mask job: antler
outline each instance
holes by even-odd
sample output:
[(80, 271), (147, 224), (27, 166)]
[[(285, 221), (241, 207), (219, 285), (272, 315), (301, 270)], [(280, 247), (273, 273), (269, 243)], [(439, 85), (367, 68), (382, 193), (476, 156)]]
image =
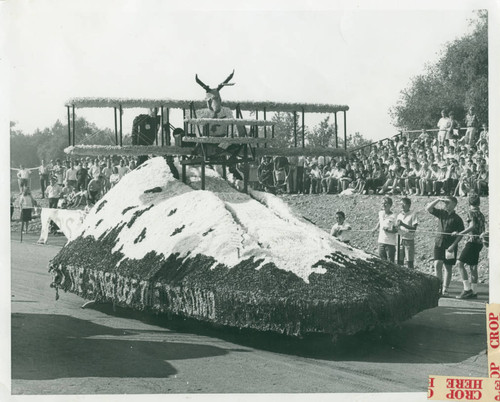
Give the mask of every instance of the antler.
[(217, 90), (221, 90), (224, 86), (230, 85), (234, 85), (234, 83), (229, 83), (229, 82), (232, 78), (234, 74), (234, 69), (233, 71), (225, 80), (225, 81), (218, 85)]
[(197, 83), (204, 89), (208, 92), (210, 90), (209, 86), (208, 86), (201, 81), (198, 77), (196, 73), (196, 75), (195, 78)]

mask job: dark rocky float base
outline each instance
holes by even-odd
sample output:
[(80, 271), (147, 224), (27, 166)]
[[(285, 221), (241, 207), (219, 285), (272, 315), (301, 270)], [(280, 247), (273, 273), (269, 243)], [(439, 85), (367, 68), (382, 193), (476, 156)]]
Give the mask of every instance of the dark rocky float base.
[(279, 269), (271, 262), (256, 270), (260, 263), (249, 258), (231, 269), (221, 264), (210, 270), (215, 262), (213, 258), (200, 255), (179, 259), (177, 255), (170, 255), (166, 260), (152, 251), (141, 260), (124, 260), (117, 266), (123, 255), (119, 252), (111, 252), (121, 228), (117, 227), (100, 238), (81, 237), (68, 244), (51, 262), (49, 270), (54, 274), (54, 287), (75, 293), (86, 299), (114, 303), (122, 307), (188, 317), (220, 325), (281, 333), (289, 335), (302, 335), (308, 333), (325, 333), (335, 335), (348, 335), (366, 330), (394, 325), (409, 318), (419, 312), (437, 305), (440, 286), (437, 278), (414, 271), (374, 258), (367, 261), (359, 259), (354, 260), (336, 251), (317, 263), (328, 270), (325, 274), (311, 274), (307, 283), (292, 273)]

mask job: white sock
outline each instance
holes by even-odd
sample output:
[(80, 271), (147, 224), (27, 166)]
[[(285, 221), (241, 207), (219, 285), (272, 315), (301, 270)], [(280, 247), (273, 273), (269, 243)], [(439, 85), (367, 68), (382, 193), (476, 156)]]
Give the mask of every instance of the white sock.
[(470, 280), (464, 280), (463, 282), (465, 292), (466, 291), (471, 290), (471, 284)]
[(472, 291), (475, 295), (477, 292), (477, 283), (472, 283), (471, 285)]

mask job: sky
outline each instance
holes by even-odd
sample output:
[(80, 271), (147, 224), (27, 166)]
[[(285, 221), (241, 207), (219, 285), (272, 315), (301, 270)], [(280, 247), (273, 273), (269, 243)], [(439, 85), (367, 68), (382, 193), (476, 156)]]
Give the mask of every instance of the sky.
[[(426, 64), (435, 62), (445, 43), (464, 35), (470, 29), (469, 23), (478, 2), (457, 3), (441, 2), (441, 8), (424, 4), (419, 9), (399, 8), (376, 2), (367, 9), (356, 3), (350, 8), (341, 7), (346, 3), (317, 1), (308, 2), (257, 1), (244, 5), (233, 5), (227, 2), (186, 2), (181, 4), (171, 1), (17, 1), (8, 3), (7, 56), (10, 90), (9, 103), (11, 120), (26, 133), (49, 127), (58, 119), (66, 121), (65, 101), (74, 97), (106, 97), (204, 99), (204, 91), (194, 81), (195, 74), (211, 86), (221, 83), (233, 69), (235, 86), (223, 88), (222, 97), (229, 100), (268, 100), (293, 102), (347, 104), (350, 109), (347, 114), (347, 133), (360, 132), (366, 139), (382, 139), (397, 133), (388, 113), (389, 108), (397, 103), (400, 91), (409, 85), (411, 77), (423, 72)], [(101, 127), (115, 127), (112, 110), (98, 111), (79, 108), (76, 115), (86, 117)], [(134, 116), (142, 111), (133, 110), (124, 113), (124, 133), (130, 132)], [(313, 125), (325, 116), (306, 116), (306, 124)], [(339, 116), (341, 134), (343, 119)]]

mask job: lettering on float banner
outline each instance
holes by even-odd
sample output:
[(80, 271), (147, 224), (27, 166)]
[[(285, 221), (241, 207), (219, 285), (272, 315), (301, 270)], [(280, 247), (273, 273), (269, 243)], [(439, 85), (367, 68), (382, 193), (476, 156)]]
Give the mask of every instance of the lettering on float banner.
[(472, 401), (500, 401), (500, 339), (499, 335), (500, 331), (500, 304), (491, 304), (486, 306), (487, 346), (488, 344), (488, 378), (468, 377), (429, 376), (428, 393), (427, 398), (431, 400)]

